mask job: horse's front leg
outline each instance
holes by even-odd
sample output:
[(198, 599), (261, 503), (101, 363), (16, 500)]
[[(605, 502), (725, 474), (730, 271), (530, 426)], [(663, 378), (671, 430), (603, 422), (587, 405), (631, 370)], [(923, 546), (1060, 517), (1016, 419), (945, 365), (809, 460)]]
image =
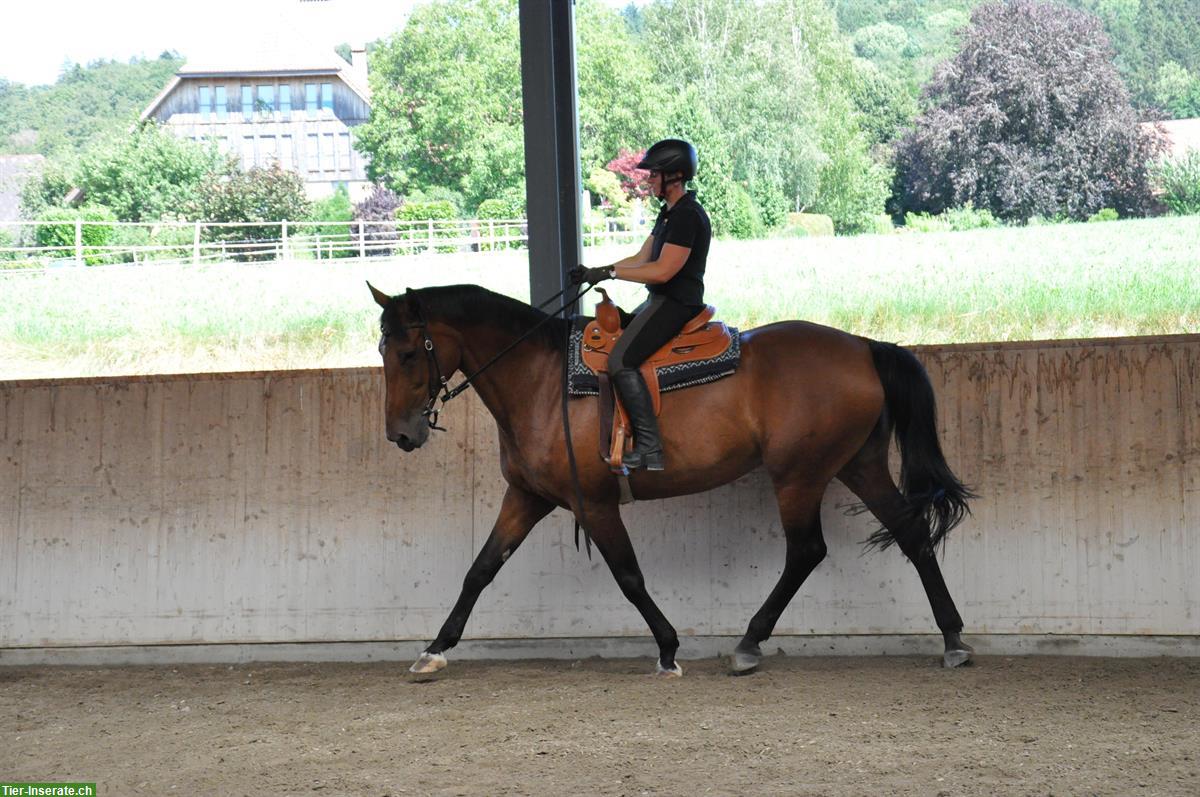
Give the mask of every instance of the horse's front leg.
[(459, 598), (435, 639), (409, 669), (414, 673), (431, 673), (443, 669), (447, 663), (444, 652), (459, 643), (469, 616), (481, 592), (493, 579), (503, 564), (524, 540), (533, 527), (555, 507), (552, 503), (536, 495), (510, 485), (503, 499), (501, 509), (490, 535), (468, 571)]
[(674, 659), (679, 645), (676, 631), (659, 609), (645, 588), (644, 580), (629, 536), (615, 502), (610, 507), (589, 506), (587, 511), (588, 529), (594, 542), (604, 558), (624, 595), (639, 611), (647, 623), (659, 647), (659, 657), (656, 673), (662, 676), (682, 677), (682, 669)]

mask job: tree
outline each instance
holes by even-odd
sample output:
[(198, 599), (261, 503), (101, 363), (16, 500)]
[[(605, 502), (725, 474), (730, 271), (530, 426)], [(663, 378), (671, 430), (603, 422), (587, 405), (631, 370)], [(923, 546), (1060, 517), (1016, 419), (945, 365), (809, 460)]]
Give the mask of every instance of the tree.
[(622, 189), (629, 199), (645, 199), (649, 197), (649, 189), (646, 183), (647, 171), (637, 168), (637, 164), (641, 161), (645, 154), (646, 148), (636, 151), (621, 148), (615, 157), (605, 165), (605, 169), (611, 172), (618, 177)]
[[(375, 48), (371, 78), (374, 105), (370, 122), (355, 129), (359, 148), (371, 156), (369, 175), (401, 193), (445, 187), (462, 193), (469, 208), (486, 199), (509, 195), (524, 184), (523, 114), (517, 0), (436, 0), (415, 10), (404, 29)], [(577, 7), (580, 144), (584, 173), (610, 160), (621, 146), (642, 147), (661, 123), (661, 103), (648, 58), (636, 49), (621, 16), (594, 0), (581, 0)]]
[(623, 148), (644, 149), (661, 137), (658, 133), (666, 122), (664, 111), (667, 98), (660, 82), (656, 78), (652, 61), (629, 32), (626, 20), (597, 0), (580, 0), (576, 7), (578, 110), (580, 131), (580, 153), (583, 175), (605, 165)]
[(401, 193), (436, 186), (459, 190), (473, 204), (514, 185), (523, 175), (523, 143), (517, 8), (514, 0), (438, 0), (415, 9), (404, 29), (376, 47), (370, 78), (373, 104), (370, 121), (354, 129), (359, 148), (370, 156), (369, 176)]
[(1200, 117), (1200, 73), (1193, 74), (1172, 60), (1160, 67), (1154, 89), (1154, 98), (1156, 105), (1168, 114), (1170, 118), (1177, 119)]
[[(206, 240), (248, 243), (275, 241), (280, 235), (279, 221), (308, 219), (311, 213), (303, 182), (296, 172), (282, 169), (277, 162), (268, 167), (254, 167), (242, 172), (231, 159), (223, 170), (207, 175), (188, 211), (193, 218), (216, 222), (276, 222), (259, 226), (237, 227), (210, 227), (205, 230)], [(260, 248), (250, 247), (239, 259), (251, 259), (274, 256)]]
[(137, 120), (138, 115), (166, 84), (183, 62), (177, 53), (165, 52), (156, 59), (146, 60), (134, 58), (127, 63), (99, 60), (84, 66), (70, 63), (54, 85), (29, 87), (0, 80), (0, 153), (19, 152), (37, 152), (50, 157), (79, 153), (108, 136), (121, 133)]
[[(861, 118), (850, 97), (855, 78), (851, 54), (828, 7), (818, 0), (770, 0), (756, 5), (729, 0), (678, 0), (651, 4), (645, 10), (646, 50), (655, 56), (657, 76), (675, 99), (668, 126), (683, 127), (678, 120), (687, 103), (703, 105), (703, 112), (690, 115), (690, 124), (708, 139), (696, 142), (701, 158), (700, 182), (709, 179), (708, 191), (741, 208), (741, 195), (712, 183), (714, 162), (708, 153), (715, 152), (718, 166), (728, 162), (728, 178), (765, 206), (774, 206), (780, 195), (794, 208), (818, 208), (833, 199), (834, 181), (821, 178), (826, 168), (844, 179), (879, 181), (874, 169), (847, 169), (833, 163), (844, 155), (832, 147), (852, 146), (851, 162), (864, 167), (870, 164), (868, 139), (859, 135)], [(836, 220), (841, 231), (854, 230), (860, 220), (840, 217)], [(715, 229), (721, 227), (719, 206), (712, 211)], [(849, 206), (834, 200), (839, 212)], [(837, 130), (849, 130), (844, 138)]]
[(1024, 220), (1036, 215), (1084, 219), (1106, 206), (1126, 215), (1144, 214), (1151, 202), (1147, 166), (1158, 145), (1155, 136), (1141, 132), (1126, 89), (1113, 64), (1110, 43), (1096, 18), (1052, 3), (1014, 0), (979, 6), (957, 56), (940, 67), (923, 94), (928, 108), (896, 149), (901, 211), (936, 212), (970, 203), (1006, 220)]
[(211, 174), (220, 170), (223, 160), (214, 144), (201, 144), (177, 137), (154, 121), (148, 121), (123, 135), (115, 136), (96, 145), (81, 158), (76, 175), (77, 185), (84, 191), (88, 201), (102, 205), (113, 211), (119, 220), (133, 222), (155, 220), (178, 215), (182, 209), (197, 198), (202, 183)]

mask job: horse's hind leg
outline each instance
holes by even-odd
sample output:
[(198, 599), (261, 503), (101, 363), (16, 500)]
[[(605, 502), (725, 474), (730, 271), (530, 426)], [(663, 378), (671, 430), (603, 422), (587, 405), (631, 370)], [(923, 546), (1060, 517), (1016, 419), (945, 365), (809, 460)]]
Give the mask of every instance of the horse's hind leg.
[(809, 483), (788, 484), (776, 478), (776, 490), (786, 541), (786, 557), (783, 571), (776, 585), (760, 609), (751, 620), (745, 635), (736, 647), (731, 664), (734, 673), (747, 673), (757, 668), (762, 656), (760, 644), (770, 636), (779, 618), (804, 581), (827, 554), (820, 521), (820, 503), (826, 485), (815, 486)]
[(656, 673), (663, 676), (682, 676), (682, 669), (674, 659), (679, 645), (676, 631), (657, 606), (645, 588), (644, 580), (629, 536), (615, 502), (610, 506), (588, 506), (587, 511), (587, 528), (596, 546), (604, 558), (623, 594), (639, 611), (648, 625), (659, 647), (659, 657)]
[(493, 579), (503, 564), (522, 542), (535, 525), (553, 509), (553, 504), (543, 498), (510, 485), (504, 496), (501, 509), (490, 535), (468, 571), (459, 598), (435, 639), (410, 668), (412, 673), (433, 673), (447, 666), (444, 651), (455, 646), (460, 640), (468, 618), (481, 592)]
[(906, 512), (907, 504), (897, 487), (888, 468), (886, 437), (874, 436), (837, 476), (865, 505), (884, 526), (917, 570), (930, 603), (937, 625), (943, 634), (945, 646), (943, 663), (947, 668), (971, 663), (973, 650), (961, 640), (962, 622), (929, 542), (930, 536), (928, 525), (922, 518), (913, 518)]

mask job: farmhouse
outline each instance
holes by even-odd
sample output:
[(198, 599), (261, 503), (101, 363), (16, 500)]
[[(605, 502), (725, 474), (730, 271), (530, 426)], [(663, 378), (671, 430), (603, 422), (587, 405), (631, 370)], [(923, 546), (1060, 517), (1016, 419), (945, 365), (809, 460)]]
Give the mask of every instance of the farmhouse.
[(303, 176), (309, 196), (315, 199), (331, 195), (340, 184), (346, 186), (355, 202), (366, 194), (371, 186), (366, 175), (366, 158), (353, 148), (350, 129), (369, 120), (370, 106), (365, 48), (352, 48), (352, 64), (332, 50), (305, 45), (302, 38), (277, 36), (276, 40), (242, 48), (222, 48), (212, 55), (189, 59), (141, 115), (142, 120), (157, 119), (179, 136), (199, 141), (214, 140), (222, 150), (239, 158), (244, 168), (276, 163)]

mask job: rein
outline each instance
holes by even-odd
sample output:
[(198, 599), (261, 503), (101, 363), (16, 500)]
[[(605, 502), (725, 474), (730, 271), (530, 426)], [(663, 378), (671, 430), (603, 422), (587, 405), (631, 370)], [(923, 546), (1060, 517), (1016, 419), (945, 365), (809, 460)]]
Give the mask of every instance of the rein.
[[(448, 388), (448, 378), (443, 375), (434, 350), (433, 342), (428, 333), (428, 325), (421, 310), (416, 294), (411, 291), (406, 294), (417, 318), (417, 323), (404, 327), (419, 329), (422, 335), (424, 348), (430, 363), (429, 396), (422, 414), (431, 429), (442, 431), (446, 429), (437, 425), (441, 409), (449, 401), (470, 387), (473, 380), (549, 321), (576, 304), (580, 298), (592, 289), (592, 284), (583, 287), (557, 310), (549, 314), (454, 387)], [(566, 344), (563, 355), (562, 409), (564, 433), (572, 484), (579, 512), (574, 521), (574, 534), (577, 551), (579, 547), (580, 515), (585, 523), (583, 527), (587, 555), (591, 558), (592, 541), (586, 526), (586, 517), (570, 429), (568, 409), (568, 356), (570, 344), (571, 330), (568, 325)], [(536, 307), (541, 310), (568, 292), (573, 286), (568, 286)], [(436, 406), (440, 398), (441, 407)], [(439, 388), (443, 393), (438, 395)]]
[[(473, 380), (548, 322), (576, 304), (593, 286), (589, 285), (580, 290), (559, 308), (544, 318), (468, 376), (452, 389), (448, 387), (449, 379), (442, 374), (419, 302), (416, 294), (411, 291), (406, 295), (418, 319), (418, 323), (404, 326), (404, 328), (421, 330), (424, 348), (431, 365), (429, 385), (429, 398), (422, 413), (432, 430), (447, 431), (436, 424), (442, 407), (434, 408), (440, 399), (442, 406), (469, 388)], [(538, 305), (536, 309), (541, 310), (562, 296), (574, 286), (569, 286)], [(443, 393), (438, 395), (439, 388)]]

